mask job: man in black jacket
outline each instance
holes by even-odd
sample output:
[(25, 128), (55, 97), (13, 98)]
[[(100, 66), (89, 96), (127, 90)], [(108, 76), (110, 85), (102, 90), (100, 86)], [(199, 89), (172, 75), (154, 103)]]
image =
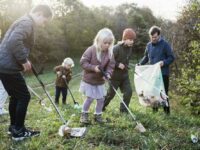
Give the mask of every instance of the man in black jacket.
[[(130, 101), (132, 94), (132, 90), (129, 78), (128, 69), (129, 61), (130, 57), (132, 54), (132, 48), (134, 41), (136, 37), (136, 34), (134, 30), (130, 28), (128, 28), (123, 31), (122, 41), (115, 45), (113, 49), (114, 56), (116, 63), (115, 68), (113, 74), (111, 78), (111, 82), (113, 86), (114, 86), (116, 90), (119, 88), (123, 94), (123, 99), (126, 105), (129, 106)], [(116, 94), (112, 87), (110, 86), (108, 90), (108, 92), (105, 98), (103, 109), (104, 110), (105, 110), (107, 106)], [(120, 105), (120, 112), (127, 112), (127, 110), (123, 104), (122, 102)]]
[(21, 72), (22, 71), (26, 72), (31, 70), (31, 64), (28, 59), (30, 51), (34, 44), (34, 31), (36, 26), (44, 26), (47, 22), (51, 20), (52, 16), (52, 12), (48, 5), (37, 5), (31, 10), (29, 14), (22, 17), (15, 21), (10, 27), (6, 33), (1, 43), (0, 48), (0, 78), (6, 90), (10, 97), (9, 110), (10, 118), (10, 122), (9, 131), (12, 135), (12, 139), (16, 141), (22, 140), (26, 138), (39, 135), (41, 133), (38, 131), (33, 131), (26, 129), (24, 123), (28, 105), (30, 100), (30, 94), (28, 90), (27, 86)]

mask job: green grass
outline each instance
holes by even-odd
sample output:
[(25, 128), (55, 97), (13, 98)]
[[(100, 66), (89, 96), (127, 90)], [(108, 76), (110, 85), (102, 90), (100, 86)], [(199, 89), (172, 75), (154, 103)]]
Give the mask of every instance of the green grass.
[[(44, 94), (41, 88), (36, 89), (36, 90), (44, 100), (47, 107), (51, 107), (53, 111), (49, 112), (42, 106), (38, 103), (38, 99), (33, 96), (29, 106), (26, 121), (27, 126), (41, 130), (41, 136), (19, 142), (13, 142), (6, 132), (9, 124), (9, 116), (0, 116), (0, 145), (2, 150), (13, 149), (25, 150), (29, 149), (31, 150), (62, 149), (93, 150), (97, 150), (112, 149), (116, 150), (147, 149), (153, 150), (158, 149), (166, 150), (171, 149), (184, 150), (195, 150), (200, 149), (200, 142), (193, 144), (190, 138), (191, 133), (195, 132), (200, 135), (200, 118), (190, 115), (189, 111), (180, 105), (178, 101), (181, 98), (170, 94), (172, 110), (170, 116), (165, 115), (161, 108), (159, 112), (154, 114), (150, 108), (146, 108), (140, 105), (134, 92), (131, 101), (130, 108), (137, 118), (144, 126), (148, 131), (144, 133), (140, 133), (134, 129), (136, 124), (129, 115), (119, 113), (119, 100), (117, 96), (112, 100), (107, 110), (103, 115), (104, 118), (110, 118), (112, 122), (102, 125), (98, 125), (92, 121), (92, 125), (88, 126), (88, 131), (84, 138), (73, 138), (69, 139), (61, 137), (57, 134), (59, 128), (62, 124), (58, 116), (55, 112), (49, 101)], [(68, 106), (59, 105), (61, 112), (66, 120), (74, 113), (75, 115), (69, 127), (79, 127), (80, 111), (73, 109), (73, 103), (69, 94), (68, 96)], [(81, 78), (80, 76), (73, 79), (70, 83), (70, 87), (76, 100), (81, 104), (82, 104), (85, 98), (78, 91)], [(54, 77), (54, 73), (48, 72), (40, 76), (45, 83), (50, 83)], [(28, 83), (35, 86), (37, 82), (32, 76), (27, 78)], [(95, 105), (95, 101), (90, 108), (90, 119), (92, 120)], [(54, 98), (54, 85), (47, 87), (47, 89)], [(131, 80), (133, 81), (133, 73), (131, 70)]]

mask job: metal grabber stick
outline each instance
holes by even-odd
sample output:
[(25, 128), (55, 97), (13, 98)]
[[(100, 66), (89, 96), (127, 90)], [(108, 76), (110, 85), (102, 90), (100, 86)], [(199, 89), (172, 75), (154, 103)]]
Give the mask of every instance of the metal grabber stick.
[(33, 73), (37, 79), (38, 81), (41, 85), (45, 93), (52, 104), (55, 109), (61, 120), (64, 124), (68, 124), (67, 123), (61, 114), (58, 108), (54, 102), (52, 98), (48, 92), (47, 91), (44, 84), (43, 83), (39, 77), (37, 72), (36, 71), (35, 66), (34, 68), (33, 64), (30, 65), (32, 65), (32, 69)]
[(142, 124), (137, 121), (135, 115), (133, 115), (133, 114), (127, 106), (120, 95), (115, 88), (111, 82), (108, 78), (105, 72), (105, 70), (104, 72), (102, 68), (99, 68), (101, 72), (107, 81), (113, 89), (118, 96), (120, 100), (120, 102), (122, 102), (125, 107), (128, 111), (131, 116), (136, 123), (137, 124), (135, 128), (136, 129), (140, 131), (141, 132), (146, 132), (146, 130)]

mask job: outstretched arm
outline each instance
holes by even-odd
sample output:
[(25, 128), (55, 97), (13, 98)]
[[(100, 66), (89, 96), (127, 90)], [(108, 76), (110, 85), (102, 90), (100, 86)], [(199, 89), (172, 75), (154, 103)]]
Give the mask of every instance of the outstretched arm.
[(144, 56), (140, 62), (139, 63), (140, 65), (144, 65), (145, 64), (149, 61), (148, 52), (148, 48), (146, 47), (144, 54)]

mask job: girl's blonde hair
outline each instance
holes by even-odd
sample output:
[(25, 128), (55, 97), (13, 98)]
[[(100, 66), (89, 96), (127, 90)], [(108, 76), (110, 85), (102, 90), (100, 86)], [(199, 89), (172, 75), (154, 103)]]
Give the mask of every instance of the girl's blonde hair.
[(69, 57), (68, 57), (64, 59), (62, 65), (63, 66), (67, 65), (71, 65), (71, 67), (74, 67), (74, 61)]
[(94, 43), (93, 44), (96, 48), (96, 52), (97, 58), (101, 63), (101, 56), (102, 50), (101, 46), (104, 40), (107, 39), (111, 39), (112, 41), (112, 42), (109, 48), (108, 47), (109, 58), (111, 58), (113, 54), (113, 47), (115, 39), (113, 34), (111, 30), (107, 28), (104, 28), (100, 30), (99, 31), (94, 39)]

